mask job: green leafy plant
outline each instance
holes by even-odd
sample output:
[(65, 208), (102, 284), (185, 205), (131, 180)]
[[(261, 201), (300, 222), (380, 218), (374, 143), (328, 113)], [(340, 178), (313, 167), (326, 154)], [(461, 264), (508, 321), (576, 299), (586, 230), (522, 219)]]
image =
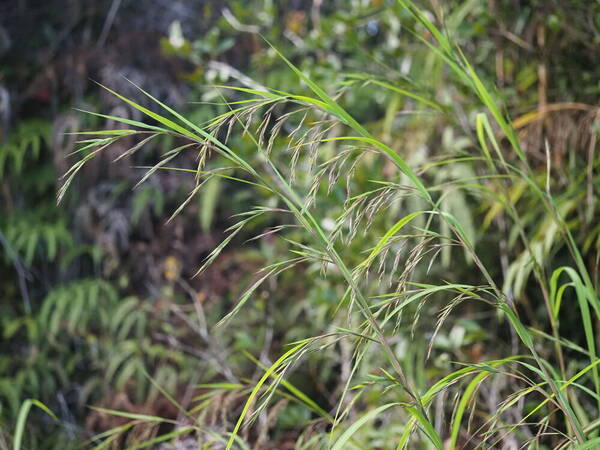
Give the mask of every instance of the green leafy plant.
[(22, 405), (20, 409), (15, 431), (15, 434), (13, 444), (13, 450), (20, 450), (22, 447), (22, 442), (26, 424), (27, 417), (32, 406), (36, 406), (56, 420), (58, 420), (54, 413), (42, 403), (37, 400), (33, 399), (27, 399)]
[[(473, 125), (478, 152), (459, 150), (459, 155), (436, 161), (437, 177), (427, 176), (432, 165), (412, 166), (394, 149), (373, 134), (344, 107), (340, 93), (330, 94), (279, 52), (279, 56), (307, 89), (304, 93), (230, 86), (226, 89), (250, 98), (226, 103), (230, 109), (206, 124), (195, 123), (141, 89), (163, 112), (158, 113), (108, 88), (104, 88), (152, 120), (154, 124), (103, 116), (133, 129), (99, 130), (83, 149), (90, 150), (69, 172), (60, 198), (84, 163), (122, 136), (168, 135), (180, 140), (182, 145), (164, 154), (163, 159), (148, 171), (147, 177), (159, 170), (179, 170), (167, 164), (181, 152), (196, 152), (201, 163), (192, 172), (197, 184), (175, 215), (212, 179), (247, 185), (256, 192), (268, 192), (276, 201), (246, 210), (229, 230), (229, 235), (213, 250), (197, 273), (202, 273), (251, 222), (267, 214), (282, 222), (268, 233), (286, 243), (288, 256), (262, 268), (232, 309), (216, 326), (226, 330), (231, 320), (251, 302), (263, 284), (300, 265), (315, 265), (325, 277), (342, 286), (336, 302), (337, 320), (320, 335), (296, 341), (269, 367), (251, 389), (227, 440), (227, 450), (236, 444), (242, 424), (255, 420), (283, 385), (285, 378), (299, 361), (342, 341), (353, 343), (353, 360), (329, 434), (333, 448), (345, 448), (353, 438), (368, 446), (359, 430), (374, 419), (405, 424), (396, 438), (378, 446), (403, 448), (416, 445), (455, 448), (461, 438), (466, 446), (493, 447), (509, 437), (535, 445), (550, 443), (556, 448), (591, 448), (597, 440), (596, 414), (600, 397), (594, 325), (600, 317), (598, 293), (568, 221), (569, 208), (561, 207), (533, 170), (512, 125), (496, 97), (450, 37), (409, 0), (398, 3), (432, 39), (419, 40), (454, 73), (455, 79), (477, 99), (485, 112), (477, 113)], [(464, 362), (430, 386), (420, 385), (398, 350), (401, 337), (410, 341), (411, 333), (405, 334), (407, 314), (417, 324), (423, 311), (440, 311), (430, 346), (455, 309), (473, 303), (482, 310), (496, 313), (498, 322), (514, 335), (514, 344), (522, 353), (477, 363)], [(511, 264), (502, 287), (478, 251), (472, 218), (461, 213), (467, 203), (482, 200), (491, 206), (488, 222), (500, 213), (513, 224), (514, 238), (525, 249)], [(573, 287), (584, 328), (586, 361), (566, 366), (564, 353), (575, 345), (562, 338), (558, 320), (567, 287)], [(517, 305), (525, 290), (540, 289), (552, 335), (526, 324)], [(372, 157), (386, 157), (394, 168), (390, 177), (373, 177), (367, 190), (356, 191), (357, 165)], [(539, 243), (531, 231), (515, 188), (533, 198), (545, 220), (545, 242)], [(441, 272), (427, 273), (441, 251), (445, 264), (471, 264), (473, 282), (451, 282)], [(412, 99), (424, 109), (445, 109), (418, 94), (361, 74), (360, 79)], [(457, 398), (448, 426), (443, 426), (432, 417), (432, 403), (453, 393)], [(379, 237), (356, 232), (371, 227), (395, 201), (401, 203), (391, 223)], [(360, 397), (376, 391), (381, 404), (350, 423), (349, 413)], [(555, 269), (549, 279), (545, 261), (560, 243), (568, 250), (572, 266)], [(340, 215), (331, 219), (318, 205), (322, 195), (346, 193)], [(486, 405), (477, 394), (484, 386), (515, 380), (494, 405)], [(507, 413), (515, 404), (525, 402), (529, 405), (518, 418)], [(541, 355), (539, 347), (548, 341), (553, 342), (554, 355)], [(367, 374), (372, 352), (384, 354), (371, 368), (379, 374)], [(243, 135), (255, 155), (236, 150)], [(559, 286), (561, 273), (567, 273), (571, 282)], [(252, 117), (262, 116), (259, 126), (253, 126)], [(236, 130), (240, 130), (239, 139), (229, 142)]]
[(20, 174), (25, 166), (27, 159), (31, 158), (35, 160), (39, 158), (45, 141), (49, 140), (50, 129), (50, 125), (47, 121), (41, 120), (30, 120), (22, 123), (9, 135), (9, 139), (0, 145), (0, 175), (4, 175), (9, 171)]

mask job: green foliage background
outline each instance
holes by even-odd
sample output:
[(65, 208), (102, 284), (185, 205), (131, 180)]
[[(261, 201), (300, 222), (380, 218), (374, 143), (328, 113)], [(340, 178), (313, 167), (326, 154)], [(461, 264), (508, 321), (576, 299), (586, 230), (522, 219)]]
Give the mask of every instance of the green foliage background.
[[(584, 328), (573, 290), (559, 284), (556, 269), (573, 263), (560, 231), (525, 179), (512, 183), (506, 192), (511, 206), (468, 185), (476, 183), (495, 193), (501, 186), (483, 180), (473, 149), (479, 146), (481, 102), (422, 40), (432, 43), (432, 34), (400, 2), (383, 0), (305, 1), (178, 2), (179, 8), (159, 2), (20, 2), (18, 8), (1, 7), (0, 144), (0, 321), (2, 325), (0, 365), (0, 445), (10, 446), (21, 404), (29, 397), (40, 401), (56, 414), (57, 421), (38, 408), (30, 412), (25, 439), (26, 448), (72, 448), (102, 443), (94, 435), (119, 426), (126, 427), (104, 442), (122, 449), (178, 429), (167, 423), (126, 425), (131, 417), (115, 417), (92, 406), (184, 422), (176, 404), (188, 409), (209, 435), (232, 431), (251, 387), (292, 342), (348, 327), (343, 313), (335, 315), (346, 292), (340, 274), (327, 272), (299, 230), (285, 227), (285, 241), (272, 234), (289, 223), (280, 216), (256, 215), (202, 275), (191, 278), (248, 206), (280, 207), (277, 196), (267, 190), (214, 177), (197, 193), (193, 174), (156, 169), (146, 180), (143, 169), (159, 162), (186, 170), (223, 164), (216, 154), (167, 153), (182, 144), (178, 136), (142, 136), (144, 152), (132, 135), (105, 135), (107, 150), (91, 160), (94, 136), (70, 134), (82, 130), (120, 129), (117, 117), (144, 122), (142, 115), (89, 80), (94, 80), (156, 112), (156, 107), (131, 82), (208, 128), (230, 112), (224, 101), (244, 102), (247, 92), (214, 87), (222, 84), (313, 95), (274, 48), (337, 100), (369, 132), (387, 144), (434, 187), (441, 211), (458, 218), (466, 235), (527, 326), (537, 330), (537, 351), (560, 371), (572, 375), (590, 364), (590, 339)], [(510, 117), (537, 184), (554, 194), (556, 207), (581, 252), (597, 297), (600, 230), (598, 207), (598, 127), (600, 12), (598, 1), (454, 0), (418, 3), (460, 48)], [(352, 372), (352, 383), (373, 387), (346, 399), (339, 411), (346, 427), (385, 404), (392, 384), (379, 369), (385, 356), (376, 352), (365, 354), (358, 370), (353, 346), (343, 340), (311, 354), (287, 373), (291, 387), (302, 392), (310, 402), (278, 396), (241, 438), (256, 448), (319, 448), (327, 443), (327, 415), (334, 415)], [(420, 393), (464, 363), (476, 363), (521, 354), (517, 337), (497, 311), (432, 291), (397, 323), (392, 342), (404, 370)], [(405, 185), (386, 160), (333, 141), (319, 148), (323, 161), (344, 154), (317, 186), (309, 157), (291, 151), (278, 167), (292, 167), (288, 177), (313, 196), (322, 227), (330, 231), (350, 204), (356, 205), (358, 229), (343, 253), (349, 267), (357, 266), (398, 218), (423, 207), (412, 196), (403, 201), (392, 184)], [(440, 246), (431, 263), (417, 266), (411, 281), (482, 283), (472, 262), (460, 248)], [(341, 132), (327, 128), (327, 117), (308, 108), (281, 127), (292, 138), (276, 137), (270, 145), (289, 148)], [(357, 448), (394, 448), (407, 422), (382, 409), (380, 418), (353, 435)], [(226, 327), (215, 327), (257, 279), (257, 270), (280, 261), (292, 248), (311, 257), (262, 284)], [(443, 398), (436, 424), (447, 444), (462, 389), (456, 387)], [(544, 296), (531, 286), (535, 270), (531, 255), (541, 260), (555, 298), (563, 298), (548, 319)], [(228, 144), (246, 160), (261, 164), (248, 134), (232, 132)], [(572, 400), (594, 433), (598, 410), (594, 395)], [(268, 107), (243, 117), (253, 131), (272, 127)], [(61, 178), (77, 160), (86, 162), (58, 206), (56, 200), (67, 178)], [(518, 421), (542, 399), (523, 397), (505, 419)], [(509, 377), (485, 392), (501, 401), (519, 385)], [(398, 262), (386, 254), (378, 261), (381, 284)], [(534, 426), (506, 439), (505, 444), (533, 442)], [(559, 448), (562, 437), (549, 435), (536, 440), (537, 448)], [(414, 448), (430, 448), (426, 431), (414, 439)], [(496, 411), (472, 408), (474, 424)], [(517, 164), (518, 156), (501, 140), (509, 164)], [(561, 419), (548, 419), (549, 428), (568, 429)], [(305, 124), (323, 120), (322, 136)], [(435, 229), (443, 239), (452, 240), (450, 227)], [(377, 281), (367, 287), (367, 295), (381, 295)], [(556, 340), (565, 348), (562, 361), (554, 355)], [(401, 264), (418, 257), (407, 248)], [(371, 181), (383, 178), (391, 185), (378, 188)], [(471, 428), (459, 434), (465, 449)], [(413, 224), (418, 231), (427, 225), (421, 216)], [(510, 225), (515, 211), (521, 219), (519, 226)], [(528, 236), (529, 248), (520, 241), (520, 230)], [(97, 114), (84, 116), (73, 107)], [(551, 333), (560, 322), (560, 337)], [(281, 105), (279, 116), (292, 111)], [(551, 414), (544, 409), (539, 423)]]

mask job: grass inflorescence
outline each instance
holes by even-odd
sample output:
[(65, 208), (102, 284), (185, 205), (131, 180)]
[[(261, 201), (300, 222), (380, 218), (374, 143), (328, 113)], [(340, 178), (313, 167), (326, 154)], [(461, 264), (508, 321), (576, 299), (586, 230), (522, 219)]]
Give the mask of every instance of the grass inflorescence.
[[(377, 440), (365, 430), (384, 430), (380, 448), (524, 448), (587, 449), (599, 445), (600, 380), (596, 332), (600, 311), (600, 300), (580, 242), (575, 239), (570, 215), (573, 200), (553, 193), (548, 178), (532, 167), (518, 134), (494, 90), (489, 88), (451, 37), (409, 0), (397, 1), (429, 35), (421, 43), (454, 74), (454, 81), (480, 103), (471, 123), (473, 145), (456, 155), (410, 164), (398, 151), (353, 117), (342, 101), (346, 91), (368, 84), (410, 99), (426, 111), (453, 119), (454, 109), (426, 96), (368, 74), (352, 74), (334, 95), (332, 86), (320, 86), (282, 54), (278, 55), (296, 76), (303, 93), (218, 85), (228, 110), (203, 125), (194, 122), (140, 88), (140, 94), (153, 101), (159, 113), (104, 87), (153, 123), (102, 115), (127, 129), (100, 130), (81, 143), (81, 160), (72, 166), (59, 193), (59, 201), (83, 164), (123, 137), (137, 136), (140, 140), (123, 155), (132, 155), (158, 136), (170, 136), (180, 143), (142, 176), (141, 183), (158, 170), (180, 170), (181, 176), (194, 176), (195, 186), (173, 216), (214, 180), (242, 184), (274, 201), (252, 206), (236, 217), (222, 242), (213, 249), (197, 272), (201, 274), (253, 222), (268, 215), (275, 225), (253, 239), (273, 238), (282, 241), (288, 254), (260, 269), (231, 311), (214, 326), (225, 332), (267, 282), (299, 267), (315, 267), (319, 277), (330, 279), (339, 287), (330, 328), (292, 343), (268, 366), (255, 359), (262, 375), (252, 382), (203, 385), (208, 390), (173, 431), (147, 442), (156, 443), (195, 433), (229, 448), (250, 448), (241, 430), (263, 417), (259, 441), (265, 440), (265, 423), (273, 422), (286, 401), (295, 402), (310, 410), (313, 424), (321, 421), (325, 425), (297, 439), (298, 448), (364, 448)], [(514, 351), (485, 360), (466, 358), (434, 377), (423, 375), (435, 353), (432, 349), (459, 309), (477, 311), (498, 326)], [(313, 353), (347, 348), (337, 407), (329, 411), (288, 380), (295, 367)], [(499, 263), (480, 253), (474, 218), (464, 213), (466, 209), (483, 211), (483, 227), (499, 226), (509, 230), (511, 245), (523, 248), (516, 258)], [(216, 399), (237, 413), (237, 420), (219, 433), (196, 418)], [(560, 321), (564, 308), (577, 309), (584, 338), (579, 344), (563, 336)], [(542, 298), (545, 315), (534, 324), (522, 317), (521, 298)], [(367, 183), (356, 183), (360, 166), (382, 158), (380, 174), (371, 169)], [(173, 165), (184, 151), (197, 154), (197, 170), (181, 169)], [(337, 194), (340, 211), (332, 218), (318, 203)], [(546, 262), (560, 247), (568, 250), (559, 266)], [(368, 410), (356, 407), (364, 396), (376, 397), (378, 404)], [(120, 413), (133, 421), (164, 422), (162, 418)], [(252, 153), (236, 151), (240, 138), (254, 144)], [(126, 428), (97, 437), (100, 448)], [(468, 273), (467, 279), (451, 279), (455, 273)], [(450, 270), (453, 265), (469, 267), (467, 271)], [(577, 365), (569, 362), (572, 353), (578, 354)], [(384, 233), (369, 232), (385, 224)], [(500, 278), (499, 265), (504, 263), (506, 271)], [(423, 315), (433, 315), (435, 320), (423, 320)]]

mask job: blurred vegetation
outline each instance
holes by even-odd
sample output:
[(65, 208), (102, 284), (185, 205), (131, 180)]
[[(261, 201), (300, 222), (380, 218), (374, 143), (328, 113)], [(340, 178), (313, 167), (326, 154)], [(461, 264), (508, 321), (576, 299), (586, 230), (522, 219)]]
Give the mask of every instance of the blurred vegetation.
[[(236, 429), (239, 448), (386, 448), (410, 438), (409, 448), (593, 448), (599, 437), (598, 332), (599, 194), (600, 3), (576, 0), (460, 0), (416, 2), (422, 11), (395, 0), (110, 1), (24, 0), (0, 6), (0, 323), (0, 448), (10, 448), (27, 409), (23, 448), (222, 448)], [(239, 158), (268, 178), (277, 171), (296, 190), (353, 275), (384, 331), (407, 384), (399, 378), (361, 313), (360, 301), (337, 264), (295, 215), (277, 188), (252, 178), (205, 137), (201, 145), (164, 121), (161, 108), (144, 90), (234, 150)], [(442, 221), (422, 212), (434, 207), (416, 193), (412, 170), (424, 183)], [(403, 173), (380, 154), (376, 142), (384, 143), (412, 169)], [(235, 428), (248, 399), (260, 394), (250, 426)], [(348, 141), (362, 126), (374, 140)], [(466, 66), (474, 69), (485, 88), (474, 87)], [(424, 413), (411, 403), (411, 390), (420, 394)], [(275, 363), (298, 341), (297, 355)], [(328, 104), (307, 78), (333, 97)], [(405, 217), (400, 234), (388, 233)], [(307, 79), (300, 78), (283, 57), (287, 58)], [(498, 290), (481, 273), (484, 265)], [(208, 257), (211, 265), (194, 277)], [(343, 117), (346, 110), (360, 127)]]

